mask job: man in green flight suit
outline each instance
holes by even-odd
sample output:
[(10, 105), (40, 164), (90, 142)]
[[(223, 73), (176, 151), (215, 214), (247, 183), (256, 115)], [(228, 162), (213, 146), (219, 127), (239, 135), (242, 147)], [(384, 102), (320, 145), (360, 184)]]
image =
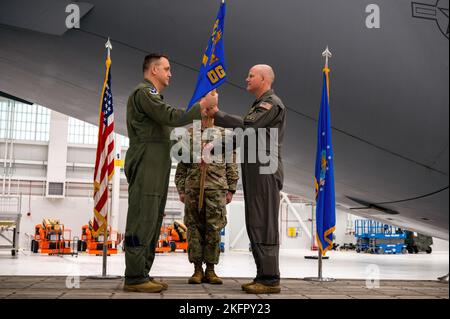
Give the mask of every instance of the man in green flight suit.
[[(274, 70), (268, 65), (260, 64), (252, 67), (249, 71), (247, 79), (247, 91), (255, 95), (256, 99), (244, 117), (232, 115), (219, 111), (217, 105), (206, 110), (207, 115), (214, 118), (216, 124), (226, 128), (240, 128), (253, 133), (258, 143), (252, 143), (250, 139), (241, 139), (241, 150), (245, 155), (241, 164), (242, 182), (244, 194), (246, 226), (257, 271), (254, 280), (241, 286), (244, 291), (254, 294), (277, 293), (281, 292), (280, 283), (279, 258), (279, 235), (278, 231), (280, 195), (283, 186), (284, 174), (282, 159), (281, 155), (286, 123), (286, 109), (282, 101), (271, 88), (275, 78)], [(271, 154), (269, 167), (264, 163), (262, 154)], [(255, 153), (259, 156), (255, 162), (249, 155)], [(273, 147), (271, 141), (275, 142)]]
[[(229, 161), (223, 153), (211, 155), (208, 165), (201, 162), (201, 152), (195, 152), (194, 144), (198, 142), (200, 146), (217, 140), (222, 141), (226, 133), (225, 129), (215, 126), (205, 117), (202, 121), (201, 128), (196, 129), (196, 123), (193, 128), (189, 129), (189, 145), (184, 145), (184, 151), (189, 151), (189, 158), (187, 162), (179, 161), (175, 176), (175, 183), (181, 200), (185, 205), (185, 212), (184, 221), (187, 227), (188, 253), (189, 262), (194, 264), (194, 273), (188, 280), (188, 284), (199, 284), (203, 282), (214, 284), (221, 284), (224, 282), (215, 274), (214, 267), (219, 262), (220, 248), (220, 231), (227, 225), (226, 210), (226, 205), (231, 202), (239, 178), (238, 167), (235, 161), (235, 152)], [(205, 171), (203, 187), (204, 194), (201, 210), (199, 204), (202, 181), (202, 164)], [(206, 263), (206, 272), (203, 271), (203, 263)]]
[(217, 95), (208, 94), (196, 104), (187, 112), (181, 109), (176, 109), (165, 102), (160, 92), (169, 85), (171, 75), (170, 64), (167, 56), (160, 54), (150, 54), (145, 57), (143, 65), (144, 81), (135, 88), (128, 99), (127, 108), (127, 128), (130, 145), (126, 155), (125, 164), (125, 172), (129, 186), (128, 209), (125, 238), (125, 261), (126, 265), (124, 290), (136, 292), (159, 292), (168, 287), (166, 283), (156, 281), (148, 276), (155, 257), (155, 250), (161, 227), (166, 202), (171, 165), (170, 149), (173, 143), (170, 139), (171, 128), (187, 125), (201, 118), (201, 110), (217, 104), (218, 99)]

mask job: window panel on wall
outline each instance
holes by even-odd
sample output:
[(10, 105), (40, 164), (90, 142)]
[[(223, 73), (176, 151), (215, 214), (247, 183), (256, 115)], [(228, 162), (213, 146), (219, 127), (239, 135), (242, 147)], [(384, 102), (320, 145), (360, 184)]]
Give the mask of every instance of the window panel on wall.
[(89, 123), (85, 123), (85, 143), (88, 144), (97, 144), (98, 134), (98, 127), (90, 124)]
[(8, 121), (9, 110), (8, 103), (7, 101), (0, 101), (0, 138), (6, 138), (7, 129)]
[(69, 143), (78, 144), (83, 144), (83, 140), (79, 138), (82, 137), (84, 133), (84, 126), (82, 121), (70, 117), (68, 127), (69, 127), (68, 140)]
[(44, 141), (49, 139), (50, 121), (50, 110), (46, 108), (39, 105), (38, 105), (36, 109), (36, 140), (39, 140)]
[(117, 142), (120, 142), (122, 147), (129, 147), (129, 138), (125, 136), (118, 134), (117, 135), (119, 141)]
[(97, 126), (88, 123), (74, 118), (69, 118), (69, 130), (68, 139), (69, 143), (76, 144), (97, 144), (98, 128)]
[[(0, 120), (1, 125), (0, 132), (0, 137), (5, 138), (8, 134), (8, 125), (12, 126), (12, 138), (23, 140), (27, 140), (48, 141), (49, 133), (50, 110), (41, 106), (35, 105), (31, 105), (15, 102), (10, 103), (1, 103)], [(47, 125), (38, 130), (37, 125), (38, 121), (40, 123), (47, 123)], [(8, 112), (13, 112), (10, 116)], [(38, 114), (40, 115), (38, 120)]]
[[(98, 126), (73, 118), (69, 117), (68, 134), (68, 142), (72, 144), (87, 144), (96, 145), (98, 140)], [(129, 147), (129, 138), (120, 134), (116, 134), (117, 139), (115, 143), (120, 143), (124, 147)]]

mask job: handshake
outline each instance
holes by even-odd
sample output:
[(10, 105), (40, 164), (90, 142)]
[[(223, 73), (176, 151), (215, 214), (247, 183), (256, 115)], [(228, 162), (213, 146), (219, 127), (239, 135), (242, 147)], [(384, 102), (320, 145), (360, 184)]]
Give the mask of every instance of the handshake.
[(215, 114), (219, 111), (218, 106), (218, 94), (216, 90), (213, 90), (204, 96), (199, 102), (200, 104), (202, 117), (208, 117), (213, 118)]

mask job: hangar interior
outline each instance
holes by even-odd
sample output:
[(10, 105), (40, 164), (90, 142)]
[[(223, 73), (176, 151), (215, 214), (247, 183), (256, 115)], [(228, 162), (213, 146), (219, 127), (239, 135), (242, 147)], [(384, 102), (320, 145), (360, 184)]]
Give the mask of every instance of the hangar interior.
[[(7, 211), (21, 214), (17, 251), (12, 258), (9, 246), (12, 231), (6, 222), (1, 225), (0, 242), (0, 275), (68, 275), (75, 273), (85, 276), (101, 272), (102, 258), (79, 251), (75, 244), (82, 238), (82, 229), (93, 216), (93, 193), (92, 184), (98, 127), (35, 104), (31, 105), (0, 97), (0, 136), (1, 212)], [(377, 254), (357, 253), (351, 246), (356, 244), (355, 231), (355, 221), (362, 218), (337, 209), (335, 243), (338, 247), (327, 255), (331, 258), (324, 262), (324, 274), (338, 278), (366, 278), (368, 265), (377, 265), (381, 279), (433, 280), (448, 273), (449, 242), (433, 237), (432, 253)], [(303, 257), (318, 255), (314, 248), (314, 205), (300, 196), (283, 194), (280, 212), (281, 276), (285, 278), (300, 278), (317, 275), (317, 262)], [(228, 223), (222, 235), (222, 255), (217, 271), (224, 277), (252, 277), (255, 270), (245, 226), (242, 187), (240, 183), (232, 203), (227, 206)], [(117, 253), (108, 257), (108, 274), (124, 275), (124, 259), (121, 240), (125, 231), (128, 195), (127, 182), (122, 168), (128, 145), (128, 139), (116, 133), (116, 165), (111, 196), (110, 211), (111, 238), (117, 243)], [(55, 256), (31, 251), (36, 225), (42, 224), (44, 219), (57, 219), (64, 228), (66, 240), (70, 240), (76, 254), (59, 254)], [(156, 276), (189, 276), (192, 271), (185, 252), (177, 251), (159, 253), (151, 273)], [(179, 201), (173, 180), (176, 162), (172, 168), (164, 227), (171, 226), (173, 222), (182, 220), (184, 206)]]

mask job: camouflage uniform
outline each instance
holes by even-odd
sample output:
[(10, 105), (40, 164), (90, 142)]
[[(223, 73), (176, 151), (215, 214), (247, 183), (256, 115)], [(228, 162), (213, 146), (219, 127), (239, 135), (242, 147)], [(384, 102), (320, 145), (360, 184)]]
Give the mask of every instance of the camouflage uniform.
[[(175, 178), (175, 182), (179, 193), (185, 193), (185, 214), (184, 221), (188, 229), (187, 233), (188, 247), (188, 256), (191, 263), (197, 264), (203, 262), (209, 264), (217, 264), (219, 260), (220, 248), (220, 231), (227, 224), (226, 213), (226, 195), (228, 191), (235, 193), (237, 182), (239, 178), (237, 164), (233, 163), (225, 163), (224, 155), (220, 154), (220, 158), (212, 156), (213, 163), (207, 164), (203, 207), (200, 212), (198, 208), (200, 189), (201, 170), (200, 164), (195, 162), (195, 153), (190, 159), (191, 163), (180, 162), (177, 167)], [(207, 141), (201, 142), (210, 142), (215, 138), (220, 137), (225, 133), (225, 129), (214, 127)], [(192, 142), (193, 130), (191, 128), (190, 133), (191, 140), (189, 148), (193, 149)]]

